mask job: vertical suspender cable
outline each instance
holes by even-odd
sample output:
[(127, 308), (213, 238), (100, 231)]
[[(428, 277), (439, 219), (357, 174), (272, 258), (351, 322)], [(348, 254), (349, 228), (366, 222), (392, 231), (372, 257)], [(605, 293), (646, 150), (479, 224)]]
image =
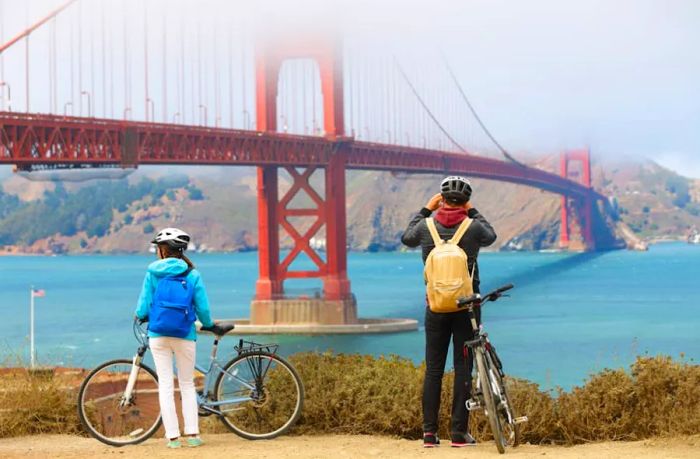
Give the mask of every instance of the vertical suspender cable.
[[(94, 100), (96, 95), (95, 90), (95, 23), (91, 20), (90, 29), (90, 70), (91, 80), (90, 95), (88, 98), (88, 110), (89, 116), (95, 117), (96, 115), (94, 108), (95, 103)], [(94, 5), (93, 3), (91, 13), (94, 14)]]
[(123, 70), (124, 96), (124, 118), (127, 119), (127, 111), (130, 107), (129, 86), (128, 57), (127, 36), (128, 38), (126, 16), (127, 18), (127, 7), (126, 0), (123, 0), (122, 5), (122, 15), (123, 23), (122, 21), (123, 41), (123, 62), (124, 66)]
[(109, 71), (110, 91), (109, 89), (110, 97), (110, 118), (115, 119), (114, 111), (115, 91), (115, 86), (114, 82), (115, 80), (114, 61), (115, 55), (114, 38), (115, 34), (114, 29), (114, 23), (110, 22), (108, 39), (109, 45)]
[(199, 23), (198, 21), (197, 32), (197, 68), (198, 98), (198, 106), (200, 123), (198, 124), (202, 125), (202, 115), (201, 113), (203, 104), (202, 95), (202, 63), (201, 40), (201, 18)]
[(308, 123), (307, 112), (308, 106), (307, 93), (307, 89), (309, 68), (308, 61), (304, 61), (302, 68), (302, 93), (303, 121), (303, 132), (306, 136), (308, 133)]
[(182, 125), (187, 123), (185, 112), (186, 103), (185, 86), (185, 19), (185, 15), (183, 11), (180, 11), (180, 93), (180, 104), (178, 108), (180, 112), (180, 116), (182, 117)]
[(82, 28), (83, 6), (83, 2), (79, 2), (78, 31), (78, 91), (77, 91), (79, 103), (79, 113), (82, 117), (82, 97), (81, 92), (83, 91), (82, 66), (83, 62), (82, 49)]
[(229, 92), (229, 124), (232, 129), (234, 126), (234, 96), (233, 73), (233, 66), (232, 43), (232, 28), (229, 24), (228, 33), (228, 47), (227, 52), (228, 56)]
[[(4, 0), (0, 0), (0, 43), (4, 43)], [(0, 81), (4, 81), (4, 55), (0, 53)], [(0, 97), (3, 101), (3, 105), (0, 109), (4, 109), (4, 87), (0, 89)]]
[(245, 48), (246, 44), (245, 35), (245, 31), (241, 27), (241, 41), (240, 58), (241, 86), (242, 114), (242, 129), (249, 129), (249, 126), (246, 119), (250, 120), (251, 115), (248, 110), (247, 102), (246, 87), (246, 76)]
[[(30, 79), (29, 74), (30, 69), (29, 56), (29, 48), (30, 50), (29, 42), (30, 38), (28, 34), (25, 39), (25, 81), (26, 89), (25, 87), (26, 97), (26, 112), (28, 113), (30, 110), (30, 87), (29, 83)], [(29, 12), (29, 6), (28, 1), (25, 5), (25, 16), (27, 27), (29, 26), (28, 20)]]
[(101, 31), (102, 61), (102, 73), (101, 77), (102, 83), (102, 111), (103, 117), (107, 118), (107, 94), (106, 77), (107, 79), (106, 70), (106, 44), (105, 39), (106, 33), (105, 10), (105, 6), (103, 2), (100, 6), (101, 14)]
[(215, 127), (218, 127), (218, 120), (220, 116), (219, 81), (219, 61), (218, 57), (219, 53), (218, 48), (218, 22), (215, 17), (213, 26), (211, 28), (211, 32), (213, 36), (211, 41), (213, 44), (213, 65), (207, 67), (214, 70), (214, 86), (213, 90), (214, 96), (214, 123)]
[(162, 119), (165, 124), (168, 120), (167, 101), (168, 74), (167, 71), (167, 9), (165, 9), (162, 14), (162, 70), (163, 74), (162, 89), (162, 96), (163, 100), (162, 105)]
[(144, 85), (145, 95), (144, 99), (145, 107), (145, 119), (148, 123), (149, 119), (149, 86), (148, 63), (148, 41), (147, 18), (147, 6), (148, 2), (144, 1), (143, 4), (143, 24), (144, 46)]
[(53, 72), (54, 78), (53, 82), (54, 86), (53, 95), (53, 108), (52, 112), (55, 114), (58, 110), (58, 70), (57, 39), (57, 20), (55, 17), (52, 26), (52, 41), (53, 63)]
[(48, 74), (49, 78), (48, 85), (49, 93), (48, 108), (48, 112), (53, 113), (54, 88), (54, 64), (53, 45), (52, 41), (53, 37), (53, 28), (55, 24), (53, 20), (50, 27), (49, 38), (47, 42), (48, 57), (49, 55), (48, 64), (49, 70)]

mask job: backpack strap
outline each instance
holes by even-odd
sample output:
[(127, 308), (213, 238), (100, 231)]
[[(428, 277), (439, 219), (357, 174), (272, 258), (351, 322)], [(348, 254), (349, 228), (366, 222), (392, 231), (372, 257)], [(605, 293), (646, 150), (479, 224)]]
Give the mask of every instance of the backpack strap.
[(474, 219), (466, 218), (462, 222), (453, 236), (448, 242), (454, 244), (458, 244), (470, 226), (473, 220)]
[(434, 243), (436, 247), (443, 244), (444, 242), (440, 237), (435, 224), (434, 219), (431, 217), (426, 219), (427, 226), (428, 228)]

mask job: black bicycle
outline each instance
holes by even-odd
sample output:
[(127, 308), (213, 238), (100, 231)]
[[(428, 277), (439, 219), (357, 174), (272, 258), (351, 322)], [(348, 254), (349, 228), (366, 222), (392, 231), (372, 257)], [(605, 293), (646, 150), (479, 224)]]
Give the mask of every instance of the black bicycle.
[(504, 454), (506, 446), (515, 447), (520, 443), (520, 433), (519, 424), (528, 420), (526, 416), (517, 417), (513, 406), (507, 392), (505, 381), (506, 376), (503, 370), (501, 361), (482, 326), (478, 325), (474, 309), (482, 306), (486, 303), (498, 300), (507, 291), (513, 288), (513, 284), (508, 284), (493, 291), (483, 296), (476, 294), (458, 301), (459, 307), (467, 309), (472, 328), (475, 338), (464, 342), (465, 352), (471, 352), (476, 363), (477, 378), (474, 396), (466, 402), (468, 411), (483, 409), (488, 420), (499, 453)]

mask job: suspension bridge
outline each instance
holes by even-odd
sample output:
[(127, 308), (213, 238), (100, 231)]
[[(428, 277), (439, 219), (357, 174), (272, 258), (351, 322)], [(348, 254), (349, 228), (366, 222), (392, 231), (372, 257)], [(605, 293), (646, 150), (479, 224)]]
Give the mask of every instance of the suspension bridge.
[[(590, 155), (586, 149), (562, 152), (559, 174), (528, 166), (508, 155), (482, 123), (448, 64), (443, 63), (442, 79), (426, 77), (424, 69), (407, 67), (395, 56), (387, 57), (337, 39), (331, 32), (308, 30), (303, 34), (285, 32), (283, 26), (265, 35), (248, 32), (245, 26), (217, 16), (188, 20), (150, 2), (86, 2), (71, 0), (35, 17), (8, 39), (8, 25), (0, 20), (0, 147), (0, 164), (12, 164), (19, 170), (102, 168), (133, 168), (143, 165), (206, 165), (257, 166), (259, 274), (251, 310), (252, 324), (308, 323), (353, 324), (359, 322), (347, 272), (345, 175), (348, 168), (414, 174), (457, 174), (530, 186), (561, 195), (561, 245), (567, 247), (573, 231), (589, 251), (598, 248), (593, 220), (603, 196), (591, 188)], [(317, 298), (293, 298), (284, 294), (284, 280), (315, 277), (323, 281), (323, 294)], [(292, 263), (304, 253), (316, 268), (308, 270), (292, 269)], [(283, 258), (280, 249), (281, 229), (291, 237), (292, 248)], [(323, 229), (326, 237), (325, 252), (318, 251), (310, 241)], [(504, 158), (478, 153), (491, 141)], [(292, 184), (283, 194), (278, 183), (283, 170)], [(305, 194), (313, 204), (300, 207), (293, 202)], [(322, 174), (323, 189), (318, 191), (310, 177)], [(303, 228), (294, 223), (302, 218), (312, 222)]]

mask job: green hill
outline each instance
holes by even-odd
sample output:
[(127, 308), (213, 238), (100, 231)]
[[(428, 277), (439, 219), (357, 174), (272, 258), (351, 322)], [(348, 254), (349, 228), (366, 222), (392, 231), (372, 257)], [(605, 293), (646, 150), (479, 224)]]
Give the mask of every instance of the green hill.
[[(198, 250), (230, 251), (255, 249), (257, 244), (256, 182), (254, 168), (199, 167), (163, 168), (143, 167), (126, 178), (114, 180), (92, 180), (80, 183), (31, 181), (16, 175), (0, 174), (0, 253), (36, 253), (143, 252), (149, 249), (148, 240), (159, 227), (178, 226), (192, 233)], [(692, 227), (700, 227), (700, 186), (697, 182), (680, 176), (651, 162), (629, 163), (608, 161), (593, 164), (594, 186), (613, 199), (619, 210), (619, 220), (643, 239), (683, 239)], [(393, 250), (401, 248), (399, 238), (411, 214), (419, 209), (435, 191), (440, 177), (357, 171), (349, 171), (347, 179), (348, 244), (354, 250)], [(498, 182), (474, 180), (473, 204), (493, 223), (499, 236), (494, 248), (548, 249), (557, 247), (559, 231), (559, 197), (536, 189)], [(551, 157), (538, 160), (538, 167), (554, 170), (557, 158)], [(291, 184), (284, 172), (280, 181), (280, 193), (284, 193)], [(322, 171), (317, 171), (311, 179), (322, 191)], [(303, 229), (314, 222), (300, 219), (292, 223)], [(283, 246), (290, 242), (286, 233), (281, 230)], [(325, 235), (322, 229), (317, 238), (323, 239)], [(296, 205), (305, 204), (303, 196)]]

